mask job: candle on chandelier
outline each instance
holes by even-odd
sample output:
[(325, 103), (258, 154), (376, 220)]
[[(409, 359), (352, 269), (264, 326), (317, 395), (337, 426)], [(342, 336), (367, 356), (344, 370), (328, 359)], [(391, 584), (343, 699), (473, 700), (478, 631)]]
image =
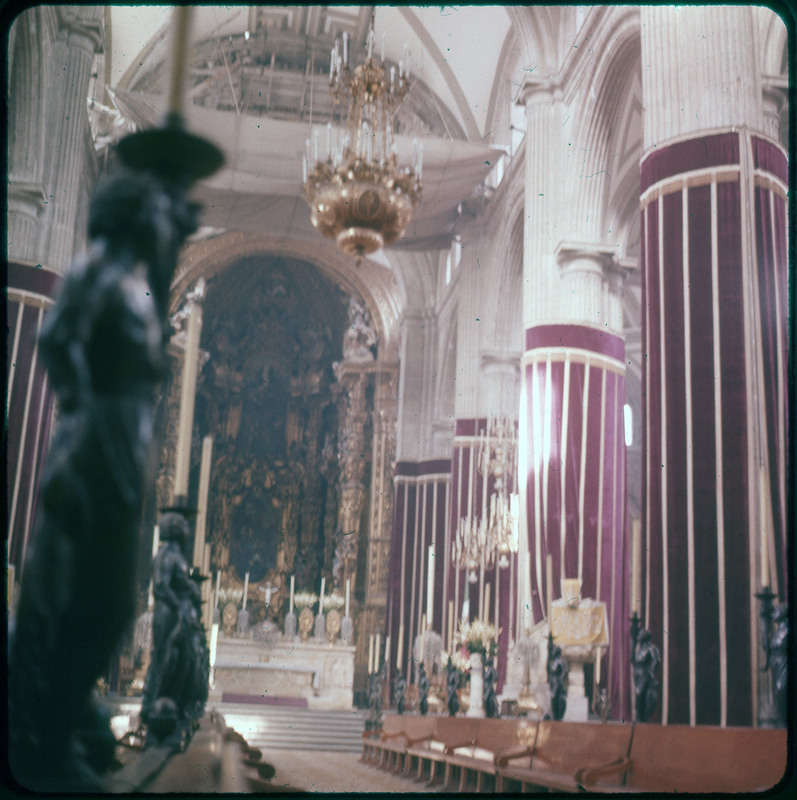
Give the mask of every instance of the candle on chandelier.
[(434, 588), (434, 573), (435, 555), (433, 546), (429, 545), (428, 550), (427, 579), (427, 613), (426, 617), (430, 628), (433, 624), (433, 610)]
[(245, 576), (242, 604), (242, 609), (244, 610), (246, 609), (248, 592), (249, 578), (250, 573), (246, 571)]

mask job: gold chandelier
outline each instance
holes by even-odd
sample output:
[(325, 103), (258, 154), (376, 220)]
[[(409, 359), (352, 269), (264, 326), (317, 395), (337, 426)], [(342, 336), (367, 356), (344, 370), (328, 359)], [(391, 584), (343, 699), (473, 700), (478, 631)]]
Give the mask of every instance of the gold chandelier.
[(324, 235), (333, 239), (345, 253), (362, 257), (398, 240), (408, 225), (421, 194), (422, 150), (414, 143), (413, 166), (400, 169), (392, 132), (392, 120), (395, 109), (408, 93), (410, 69), (408, 49), (404, 47), (404, 59), (385, 71), (383, 51), (380, 65), (373, 57), (374, 35), (373, 21), (368, 35), (367, 56), (363, 63), (351, 70), (348, 37), (344, 32), (342, 51), (338, 39), (330, 56), (330, 90), (335, 102), (348, 104), (344, 139), (333, 147), (331, 123), (327, 125), (327, 159), (319, 159), (318, 131), (315, 132), (314, 152), (311, 160), (311, 141), (307, 140), (303, 163), (304, 196), (311, 208), (312, 224)]
[(497, 561), (500, 568), (509, 567), (509, 554), (518, 551), (519, 498), (516, 493), (509, 493), (508, 481), (509, 475), (516, 475), (517, 465), (517, 436), (513, 422), (504, 416), (490, 418), (487, 429), (480, 439), (476, 462), (484, 480), (485, 494), (488, 478), (492, 474), (495, 480), (489, 502), (483, 505), (490, 510), (477, 516), (469, 514), (461, 518), (457, 529), (453, 553), (454, 564), (467, 570), (469, 583), (477, 582), (477, 569), (490, 569)]

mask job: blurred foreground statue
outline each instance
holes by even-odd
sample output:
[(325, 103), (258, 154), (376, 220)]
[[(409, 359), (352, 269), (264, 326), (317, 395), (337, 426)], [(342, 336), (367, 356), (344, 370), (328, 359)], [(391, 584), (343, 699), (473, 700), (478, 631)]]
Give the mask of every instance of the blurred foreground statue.
[(153, 564), (154, 607), (152, 656), (145, 682), (140, 717), (147, 728), (147, 744), (170, 746), (180, 750), (196, 728), (203, 713), (208, 695), (209, 669), (209, 655), (205, 631), (201, 621), (201, 592), (194, 575), (190, 574), (184, 551), (190, 532), (184, 513), (172, 509), (161, 516), (159, 526), (162, 543)]
[(640, 722), (648, 722), (656, 709), (659, 697), (659, 685), (657, 675), (661, 660), (658, 648), (652, 641), (650, 632), (643, 628), (639, 635), (633, 662), (636, 720)]
[[(100, 788), (102, 774), (114, 762), (115, 742), (107, 717), (91, 697), (97, 679), (106, 673), (111, 659), (134, 614), (138, 545), (145, 492), (152, 482), (153, 424), (157, 388), (166, 367), (168, 292), (181, 245), (196, 226), (196, 209), (184, 196), (191, 181), (216, 169), (222, 157), (213, 146), (177, 128), (136, 134), (122, 142), (128, 149), (120, 154), (127, 167), (99, 188), (89, 208), (89, 251), (65, 277), (55, 307), (46, 315), (38, 350), (59, 401), (58, 423), (41, 479), (37, 527), (25, 566), (15, 624), (9, 638), (9, 760), (14, 775), (23, 786), (40, 791), (89, 791)], [(179, 141), (199, 141), (217, 153), (214, 165), (192, 165), (180, 175), (181, 157), (169, 157), (168, 150), (184, 150), (185, 159), (197, 155)]]

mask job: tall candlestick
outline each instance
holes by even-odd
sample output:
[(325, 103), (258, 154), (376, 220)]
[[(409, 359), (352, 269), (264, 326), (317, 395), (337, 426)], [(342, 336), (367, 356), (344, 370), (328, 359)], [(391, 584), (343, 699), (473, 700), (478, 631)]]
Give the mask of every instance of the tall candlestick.
[(760, 568), (761, 588), (767, 588), (770, 584), (770, 578), (768, 544), (769, 496), (765, 467), (762, 466), (759, 471), (760, 479), (761, 516), (760, 553)]
[(345, 600), (345, 616), (349, 618), (349, 612), (350, 590), (350, 579), (348, 578), (346, 579)]
[(549, 630), (551, 625), (552, 617), (553, 585), (553, 561), (552, 557), (549, 553), (546, 558), (546, 596)]
[(632, 530), (632, 586), (631, 607), (632, 613), (639, 615), (641, 608), (641, 594), (640, 590), (641, 586), (641, 524), (639, 519), (634, 519)]
[(198, 496), (198, 513), (195, 528), (195, 543), (193, 557), (193, 566), (202, 568), (202, 555), (204, 549), (211, 466), (212, 458), (213, 437), (208, 435), (203, 438), (202, 444)]
[(428, 546), (427, 584), (427, 617), (429, 625), (433, 626), (433, 609), (434, 587), (434, 572), (435, 556), (433, 546)]
[(244, 610), (246, 609), (248, 592), (249, 576), (250, 573), (247, 571), (245, 574), (242, 607)]
[(404, 626), (402, 622), (399, 627), (398, 641), (397, 650), (397, 660), (396, 664), (398, 670), (401, 668), (403, 652)]
[(374, 640), (373, 633), (369, 638), (369, 644), (368, 667), (368, 673), (369, 675), (373, 673)]
[(188, 62), (187, 55), (190, 30), (191, 6), (176, 6), (173, 13), (174, 23), (171, 47), (171, 72), (167, 98), (167, 114), (182, 116), (185, 97), (185, 70)]

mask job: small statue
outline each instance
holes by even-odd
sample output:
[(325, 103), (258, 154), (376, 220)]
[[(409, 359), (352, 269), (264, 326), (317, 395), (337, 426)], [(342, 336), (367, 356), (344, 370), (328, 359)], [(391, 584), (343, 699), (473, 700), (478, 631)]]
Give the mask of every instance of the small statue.
[(785, 725), (787, 718), (788, 657), (788, 608), (786, 602), (781, 602), (775, 607), (772, 617), (774, 628), (769, 645), (770, 660), (775, 706), (781, 723)]
[(549, 648), (549, 659), (547, 668), (551, 699), (551, 715), (554, 720), (561, 720), (564, 716), (566, 709), (566, 702), (569, 673), (569, 668), (563, 656), (559, 646), (554, 645)]
[(661, 661), (659, 651), (655, 644), (651, 640), (651, 633), (644, 628), (639, 633), (633, 665), (635, 696), (636, 721), (645, 722), (650, 720), (658, 702), (658, 680), (656, 676)]
[(447, 701), (448, 711), (450, 716), (455, 716), (459, 710), (460, 706), (458, 694), (459, 684), (459, 674), (449, 658), (447, 666), (447, 674), (446, 678), (447, 692)]
[(406, 681), (401, 669), (398, 669), (394, 679), (394, 704), (396, 708), (397, 714), (403, 714), (405, 706)]
[(420, 670), (420, 673), (418, 681), (419, 705), (420, 714), (425, 716), (428, 712), (428, 701), (429, 679), (426, 672), (425, 666), (422, 662)]
[(196, 580), (192, 579), (183, 551), (190, 532), (184, 513), (168, 510), (159, 520), (162, 544), (156, 556), (153, 567), (153, 580), (155, 600), (152, 659), (146, 676), (140, 714), (141, 720), (147, 728), (147, 743), (181, 748), (186, 743), (203, 713), (208, 694), (209, 659), (204, 628), (201, 623), (201, 596)]
[(488, 654), (485, 658), (483, 670), (483, 703), (486, 717), (493, 718), (499, 716), (499, 706), (496, 694), (497, 675), (494, 666), (492, 655)]
[(65, 277), (56, 304), (44, 319), (38, 351), (59, 402), (60, 415), (41, 478), (37, 527), (27, 557), (14, 627), (9, 636), (9, 760), (16, 779), (31, 790), (82, 791), (96, 789), (113, 759), (112, 730), (92, 699), (94, 685), (105, 672), (135, 614), (136, 568), (144, 494), (152, 477), (156, 390), (166, 370), (168, 292), (181, 244), (196, 227), (196, 208), (185, 199), (184, 191), (147, 174), (124, 171), (103, 183), (91, 201), (88, 227), (89, 249)]

